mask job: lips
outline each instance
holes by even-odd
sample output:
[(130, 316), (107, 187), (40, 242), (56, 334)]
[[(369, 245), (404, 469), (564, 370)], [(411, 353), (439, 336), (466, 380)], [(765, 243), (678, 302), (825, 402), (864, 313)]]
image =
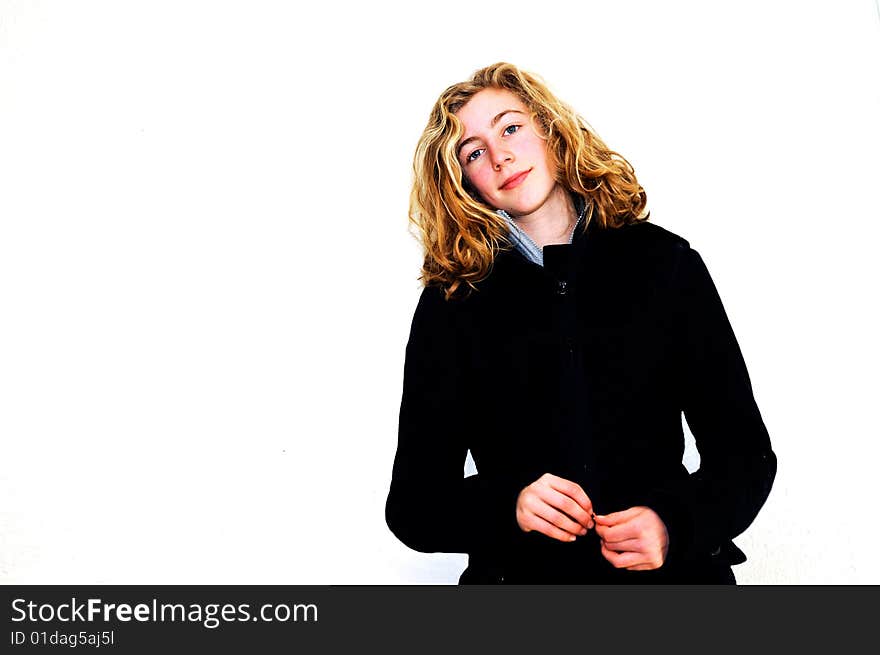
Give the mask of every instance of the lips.
[(514, 188), (520, 184), (527, 176), (531, 171), (530, 169), (514, 175), (507, 179), (500, 188), (502, 190), (509, 190)]

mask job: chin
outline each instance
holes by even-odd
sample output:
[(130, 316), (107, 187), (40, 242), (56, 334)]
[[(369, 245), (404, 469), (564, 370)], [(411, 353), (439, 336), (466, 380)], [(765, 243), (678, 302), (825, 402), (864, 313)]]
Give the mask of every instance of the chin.
[(546, 201), (546, 197), (537, 201), (520, 203), (507, 209), (508, 213), (516, 217), (532, 214), (543, 206)]

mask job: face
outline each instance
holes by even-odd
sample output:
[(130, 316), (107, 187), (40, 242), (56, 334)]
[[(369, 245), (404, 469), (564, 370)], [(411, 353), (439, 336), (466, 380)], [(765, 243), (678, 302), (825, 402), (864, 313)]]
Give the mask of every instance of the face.
[(535, 131), (529, 118), (529, 110), (516, 95), (507, 90), (488, 88), (477, 93), (456, 113), (464, 128), (464, 134), (458, 145), (458, 158), (465, 176), (486, 203), (496, 209), (504, 209), (512, 216), (517, 218), (531, 214), (542, 207), (557, 185), (548, 155), (546, 141)]

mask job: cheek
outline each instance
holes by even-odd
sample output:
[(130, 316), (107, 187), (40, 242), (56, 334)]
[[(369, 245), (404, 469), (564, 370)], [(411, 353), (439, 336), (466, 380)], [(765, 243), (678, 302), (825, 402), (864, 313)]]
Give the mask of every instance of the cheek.
[(537, 139), (529, 144), (528, 145), (528, 155), (531, 160), (548, 168), (549, 168), (550, 164), (549, 158), (546, 147), (546, 143), (542, 140)]
[(484, 196), (491, 194), (493, 190), (489, 182), (491, 171), (487, 172), (484, 167), (478, 167), (477, 169), (469, 172), (469, 178), (473, 186)]

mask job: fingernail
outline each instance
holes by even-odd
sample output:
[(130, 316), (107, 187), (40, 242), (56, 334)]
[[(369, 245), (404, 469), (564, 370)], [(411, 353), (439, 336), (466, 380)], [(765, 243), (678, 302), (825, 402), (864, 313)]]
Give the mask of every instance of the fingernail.
[(571, 541), (575, 541), (576, 537), (575, 535), (570, 535), (569, 539), (568, 539), (571, 543)]

